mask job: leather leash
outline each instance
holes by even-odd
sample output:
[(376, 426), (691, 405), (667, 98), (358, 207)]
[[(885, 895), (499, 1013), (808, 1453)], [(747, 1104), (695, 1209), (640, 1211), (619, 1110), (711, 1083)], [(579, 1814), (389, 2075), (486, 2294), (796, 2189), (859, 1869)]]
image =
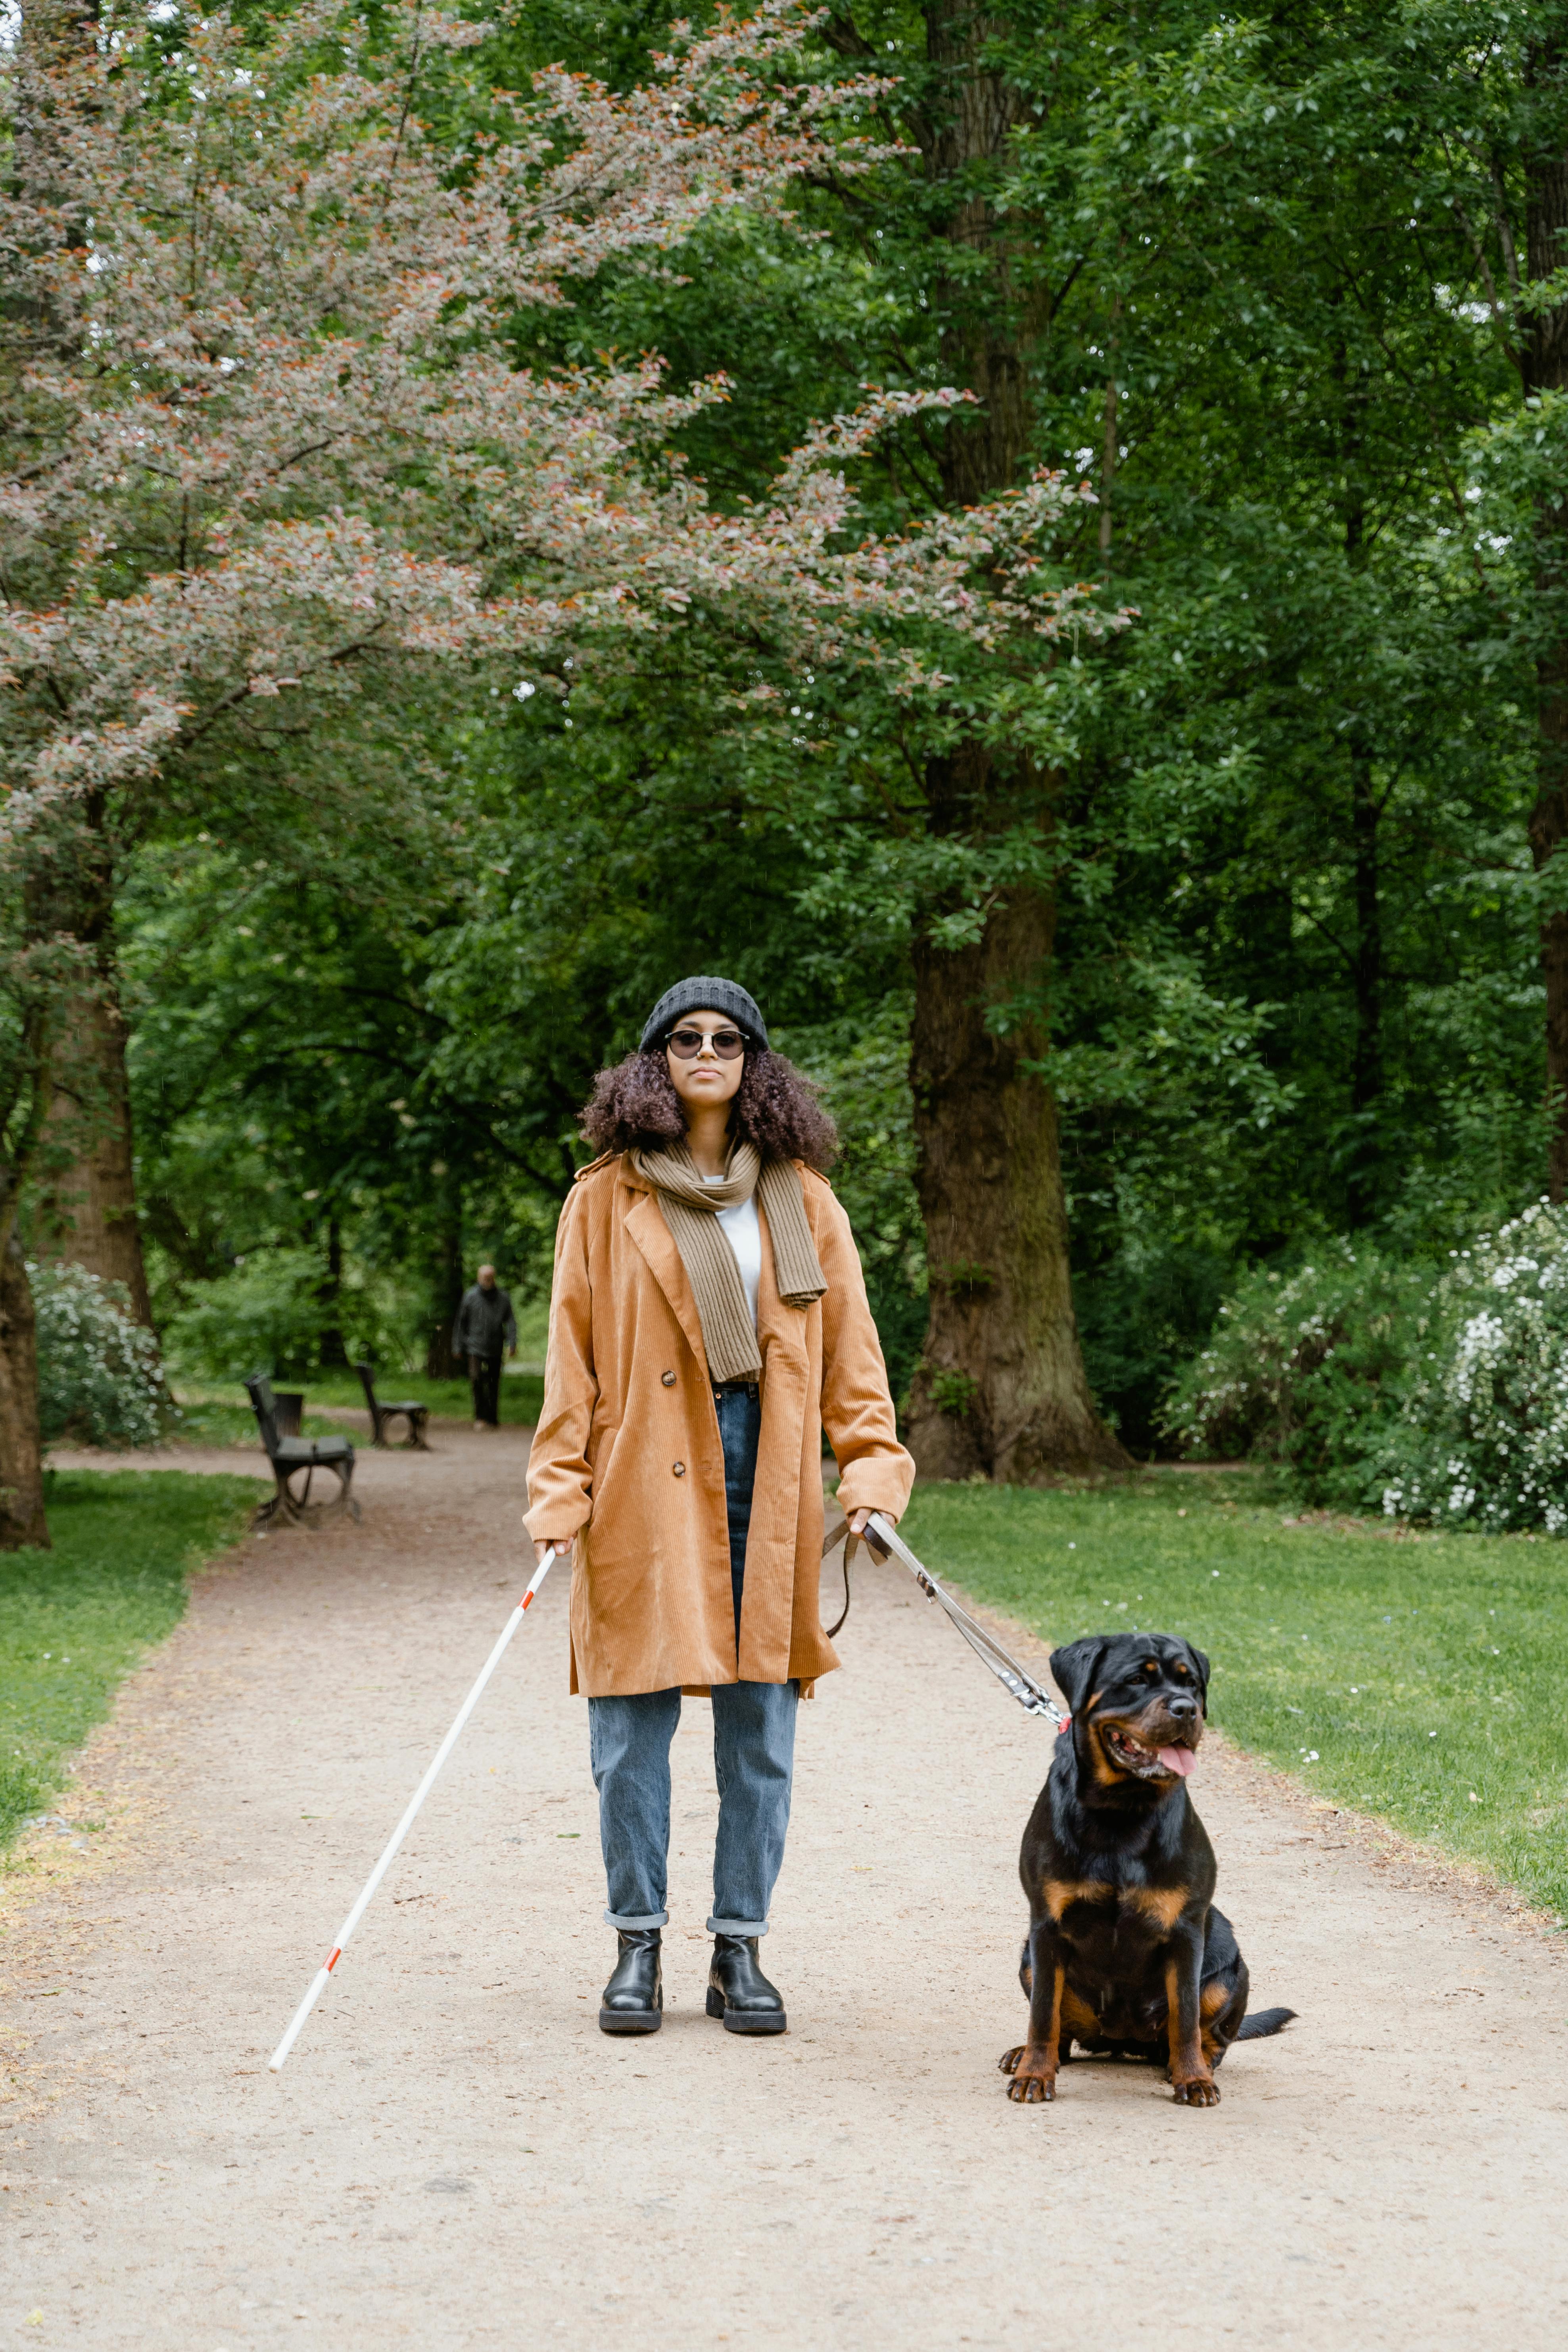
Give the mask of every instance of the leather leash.
[(848, 1616), (850, 1602), (849, 1559), (857, 1542), (862, 1541), (874, 1559), (896, 1558), (909, 1570), (929, 1600), (939, 1602), (948, 1618), (981, 1660), (1026, 1711), (1047, 1718), (1059, 1731), (1068, 1726), (1071, 1718), (984, 1627), (930, 1572), (881, 1514), (872, 1513), (863, 1538), (852, 1537), (844, 1519), (824, 1539), (823, 1559), (844, 1542), (845, 1606), (827, 1638), (835, 1638)]

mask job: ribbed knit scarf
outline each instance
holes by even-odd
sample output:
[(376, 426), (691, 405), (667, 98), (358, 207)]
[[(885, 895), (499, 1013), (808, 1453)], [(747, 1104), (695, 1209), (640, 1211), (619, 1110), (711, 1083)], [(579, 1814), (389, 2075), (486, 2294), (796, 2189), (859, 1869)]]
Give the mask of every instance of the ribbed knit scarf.
[(774, 1158), (763, 1162), (754, 1146), (745, 1140), (735, 1144), (723, 1182), (704, 1183), (685, 1140), (656, 1151), (635, 1150), (629, 1154), (633, 1169), (651, 1186), (693, 1289), (710, 1376), (716, 1383), (757, 1377), (762, 1369), (760, 1349), (736, 1256), (717, 1220), (717, 1212), (739, 1206), (756, 1193), (765, 1218), (778, 1292), (784, 1303), (804, 1308), (824, 1294), (827, 1286), (812, 1241), (799, 1171), (791, 1161)]

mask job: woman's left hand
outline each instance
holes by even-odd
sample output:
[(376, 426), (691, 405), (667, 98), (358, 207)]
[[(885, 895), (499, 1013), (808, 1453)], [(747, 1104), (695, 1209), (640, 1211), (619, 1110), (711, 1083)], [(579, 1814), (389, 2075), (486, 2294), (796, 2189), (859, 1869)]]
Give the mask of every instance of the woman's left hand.
[[(872, 1515), (870, 1509), (858, 1509), (848, 1513), (847, 1523), (848, 1533), (857, 1538), (863, 1536)], [(887, 1518), (890, 1524), (897, 1524), (891, 1514), (884, 1512), (880, 1515)]]

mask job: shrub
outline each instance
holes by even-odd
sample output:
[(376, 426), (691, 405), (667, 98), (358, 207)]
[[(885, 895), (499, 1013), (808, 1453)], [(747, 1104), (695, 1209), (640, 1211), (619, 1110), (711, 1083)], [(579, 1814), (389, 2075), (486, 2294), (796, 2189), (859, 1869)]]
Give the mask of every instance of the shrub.
[(260, 1370), (289, 1377), (301, 1375), (314, 1364), (330, 1310), (322, 1294), (322, 1259), (313, 1248), (300, 1247), (260, 1250), (229, 1274), (195, 1286), (187, 1303), (168, 1320), (165, 1336), (169, 1357), (182, 1370), (216, 1380), (237, 1381)]
[(87, 1444), (119, 1447), (153, 1445), (163, 1433), (168, 1399), (155, 1335), (132, 1318), (125, 1289), (71, 1264), (28, 1261), (27, 1273), (36, 1307), (40, 1427), (46, 1445), (68, 1435)]
[(1108, 1261), (1074, 1272), (1073, 1295), (1085, 1369), (1101, 1414), (1130, 1451), (1151, 1455), (1165, 1436), (1160, 1407), (1172, 1383), (1212, 1330), (1228, 1280), (1235, 1276), (1234, 1260), (1206, 1246), (1163, 1238), (1152, 1244), (1137, 1234)]
[(329, 1284), (326, 1253), (316, 1246), (258, 1247), (222, 1276), (185, 1283), (177, 1306), (163, 1324), (166, 1358), (178, 1376), (236, 1383), (259, 1370), (287, 1381), (301, 1381), (342, 1362), (334, 1339), (341, 1339), (351, 1364), (363, 1355), (382, 1364), (411, 1362), (405, 1335), (417, 1316), (422, 1325), (425, 1308), (422, 1288), (405, 1289), (393, 1276), (354, 1264), (346, 1271), (335, 1295)]
[(1470, 1249), (1450, 1252), (1450, 1265), (1432, 1291), (1402, 1413), (1385, 1433), (1373, 1465), (1386, 1514), (1489, 1529), (1540, 1528), (1556, 1535), (1568, 1528), (1568, 1210), (1542, 1200), (1492, 1234), (1480, 1234)]
[(1403, 1408), (1434, 1270), (1400, 1265), (1362, 1246), (1335, 1241), (1292, 1274), (1258, 1269), (1220, 1307), (1211, 1341), (1173, 1382), (1162, 1415), (1163, 1424), (1186, 1451), (1214, 1456), (1246, 1456), (1272, 1461), (1290, 1470), (1310, 1497), (1362, 1501), (1366, 1494), (1369, 1465)]

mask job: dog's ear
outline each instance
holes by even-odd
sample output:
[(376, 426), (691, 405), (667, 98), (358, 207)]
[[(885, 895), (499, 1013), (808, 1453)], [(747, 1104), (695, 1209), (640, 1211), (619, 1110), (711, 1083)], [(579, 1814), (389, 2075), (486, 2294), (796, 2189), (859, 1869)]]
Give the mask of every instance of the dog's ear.
[(1107, 1645), (1103, 1638), (1091, 1636), (1079, 1639), (1053, 1652), (1049, 1661), (1050, 1672), (1063, 1696), (1069, 1712), (1076, 1716), (1084, 1701), (1093, 1689), (1096, 1673)]
[(1188, 1641), (1184, 1640), (1183, 1645), (1193, 1664), (1198, 1678), (1204, 1711), (1206, 1717), (1206, 1696), (1210, 1675), (1210, 1663), (1207, 1655)]

